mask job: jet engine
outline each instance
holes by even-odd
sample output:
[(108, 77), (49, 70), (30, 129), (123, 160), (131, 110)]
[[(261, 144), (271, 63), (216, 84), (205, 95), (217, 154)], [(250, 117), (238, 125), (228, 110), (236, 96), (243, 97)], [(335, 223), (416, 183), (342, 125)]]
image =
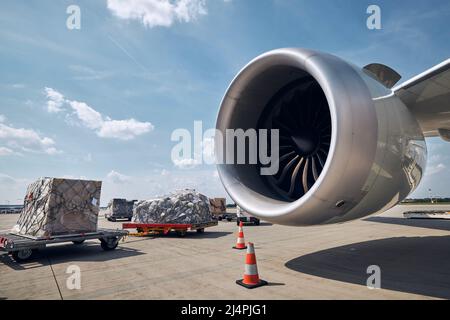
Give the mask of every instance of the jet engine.
[[(303, 226), (344, 222), (386, 210), (403, 200), (417, 187), (424, 173), (427, 151), (423, 134), (417, 121), (400, 99), (370, 70), (357, 67), (333, 55), (311, 50), (287, 48), (270, 51), (256, 58), (241, 70), (231, 83), (222, 101), (215, 128), (225, 136), (228, 129), (256, 129), (279, 130), (279, 146), (278, 171), (271, 175), (261, 175), (261, 169), (268, 164), (256, 163), (218, 163), (218, 172), (225, 189), (237, 205), (257, 217), (278, 224)], [(216, 141), (216, 154), (229, 153), (229, 141)]]

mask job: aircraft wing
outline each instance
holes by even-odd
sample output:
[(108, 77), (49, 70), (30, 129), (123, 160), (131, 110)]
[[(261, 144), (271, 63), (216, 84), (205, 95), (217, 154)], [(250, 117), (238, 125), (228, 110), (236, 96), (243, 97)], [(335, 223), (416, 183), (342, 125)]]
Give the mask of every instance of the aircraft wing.
[(440, 136), (445, 140), (450, 141), (450, 58), (432, 68), (393, 88), (393, 92), (403, 101), (417, 119), (426, 137)]

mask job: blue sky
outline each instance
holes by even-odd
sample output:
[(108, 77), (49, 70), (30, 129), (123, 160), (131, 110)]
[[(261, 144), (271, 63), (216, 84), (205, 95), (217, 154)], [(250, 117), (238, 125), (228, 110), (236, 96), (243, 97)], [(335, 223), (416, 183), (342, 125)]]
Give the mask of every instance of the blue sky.
[[(0, 13), (0, 127), (0, 203), (21, 201), (27, 184), (41, 176), (78, 177), (103, 180), (102, 205), (113, 197), (147, 198), (183, 187), (193, 187), (210, 196), (225, 195), (213, 165), (202, 165), (183, 168), (172, 163), (170, 156), (174, 143), (169, 139), (173, 130), (179, 128), (193, 129), (194, 120), (202, 120), (205, 129), (214, 127), (218, 106), (229, 83), (243, 65), (265, 51), (281, 47), (305, 47), (330, 52), (361, 66), (374, 62), (381, 62), (394, 68), (406, 79), (450, 57), (450, 3), (446, 1), (381, 1), (243, 0), (147, 0), (147, 6), (142, 6), (144, 0), (98, 0), (92, 1), (17, 0), (2, 1)], [(427, 174), (415, 195), (426, 196), (430, 187), (434, 195), (449, 196), (450, 166), (450, 146), (438, 139), (429, 139), (429, 157)], [(366, 9), (372, 3), (381, 7), (382, 30), (368, 30), (366, 26)], [(69, 30), (66, 26), (67, 6), (77, 4), (81, 10), (81, 30)]]

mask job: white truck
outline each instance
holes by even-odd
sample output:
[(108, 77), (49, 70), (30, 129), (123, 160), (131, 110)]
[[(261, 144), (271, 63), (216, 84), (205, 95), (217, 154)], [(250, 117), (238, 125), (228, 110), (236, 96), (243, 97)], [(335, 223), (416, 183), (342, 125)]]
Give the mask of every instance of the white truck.
[(259, 225), (260, 224), (260, 220), (257, 218), (252, 216), (247, 212), (238, 206), (236, 206), (237, 221), (237, 225), (239, 225), (241, 221), (244, 223), (251, 223), (255, 225)]

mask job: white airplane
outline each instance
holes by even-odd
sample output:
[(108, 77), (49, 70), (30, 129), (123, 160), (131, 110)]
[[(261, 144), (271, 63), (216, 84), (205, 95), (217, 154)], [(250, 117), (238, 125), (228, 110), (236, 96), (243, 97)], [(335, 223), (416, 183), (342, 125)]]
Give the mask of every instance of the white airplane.
[[(268, 52), (256, 58), (243, 68), (231, 83), (220, 106), (216, 127), (224, 136), (227, 129), (280, 129), (279, 171), (273, 176), (260, 175), (261, 164), (218, 164), (218, 171), (223, 184), (232, 199), (241, 207), (253, 215), (273, 223), (301, 226), (344, 222), (387, 210), (406, 198), (418, 185), (424, 174), (427, 152), (425, 137), (439, 136), (446, 141), (450, 141), (450, 59), (395, 87), (401, 76), (390, 68), (381, 64), (371, 64), (361, 69), (333, 55), (307, 49), (287, 48)], [(222, 151), (216, 148), (216, 152), (226, 152), (226, 142)]]

